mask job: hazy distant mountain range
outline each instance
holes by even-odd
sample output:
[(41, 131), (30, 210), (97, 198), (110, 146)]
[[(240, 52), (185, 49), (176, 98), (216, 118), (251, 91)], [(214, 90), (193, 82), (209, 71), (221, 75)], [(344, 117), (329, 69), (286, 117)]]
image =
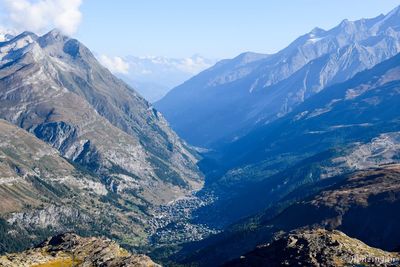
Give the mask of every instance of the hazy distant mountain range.
[[(199, 55), (195, 55), (187, 58), (172, 58), (151, 56), (145, 57), (128, 56), (120, 58), (126, 65), (125, 71), (116, 73), (117, 76), (121, 78), (135, 88), (146, 99), (151, 102), (154, 102), (159, 100), (170, 90), (202, 71), (210, 67), (216, 63), (216, 60), (206, 58)], [(100, 61), (107, 67), (108, 64), (100, 56)]]

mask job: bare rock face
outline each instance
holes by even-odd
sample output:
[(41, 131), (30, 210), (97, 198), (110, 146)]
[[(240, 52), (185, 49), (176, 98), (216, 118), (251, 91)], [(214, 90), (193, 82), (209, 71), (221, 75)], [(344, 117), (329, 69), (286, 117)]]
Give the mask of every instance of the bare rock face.
[(161, 266), (155, 263), (148, 257), (144, 255), (132, 254), (122, 248), (117, 244), (109, 239), (92, 237), (84, 238), (72, 233), (67, 233), (52, 237), (37, 247), (18, 254), (10, 254), (0, 257), (0, 266), (8, 267), (37, 266), (98, 266), (111, 267), (115, 266), (149, 267), (156, 267)]
[(258, 248), (236, 260), (229, 262), (224, 266), (269, 266), (267, 267), (290, 266), (336, 267), (345, 266), (398, 266), (400, 263), (400, 254), (396, 253), (390, 253), (379, 249), (373, 248), (356, 239), (351, 238), (340, 231), (329, 231), (321, 229), (298, 231), (286, 235), (275, 238), (271, 243), (259, 246)]
[(67, 231), (74, 231), (88, 235), (105, 235), (121, 241), (129, 240), (129, 246), (139, 246), (145, 242), (145, 223), (151, 216), (138, 209), (139, 202), (129, 202), (130, 207), (125, 207), (118, 200), (97, 177), (78, 169), (66, 159), (61, 156), (59, 151), (37, 138), (32, 134), (4, 120), (0, 120), (0, 253), (23, 250), (50, 236)]

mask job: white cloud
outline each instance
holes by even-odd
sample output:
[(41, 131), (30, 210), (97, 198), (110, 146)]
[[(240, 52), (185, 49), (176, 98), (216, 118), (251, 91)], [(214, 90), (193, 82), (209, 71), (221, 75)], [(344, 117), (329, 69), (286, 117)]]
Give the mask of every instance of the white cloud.
[(200, 72), (205, 69), (209, 68), (214, 62), (211, 63), (211, 60), (206, 61), (206, 59), (199, 56), (194, 56), (190, 58), (184, 58), (180, 60), (179, 64), (176, 65), (177, 68), (184, 72), (192, 74), (196, 74)]
[(129, 64), (120, 57), (109, 57), (105, 55), (101, 55), (100, 57), (99, 55), (99, 60), (103, 66), (104, 66), (109, 69), (112, 73), (117, 73), (128, 74), (129, 68)]
[(0, 26), (0, 42), (3, 42), (8, 40), (17, 34), (19, 34), (13, 30), (7, 29)]
[(10, 27), (14, 28), (19, 31), (27, 30), (42, 34), (52, 28), (57, 28), (67, 34), (73, 34), (76, 32), (81, 21), (82, 15), (80, 11), (80, 7), (82, 3), (82, 0), (35, 0), (37, 1), (29, 0), (1, 0), (4, 4), (6, 12), (6, 20)]
[(170, 58), (159, 56), (142, 56), (138, 57), (132, 56), (128, 56), (126, 57), (132, 68), (137, 72), (143, 72), (143, 68), (147, 73), (142, 74), (148, 74), (148, 70), (152, 69), (155, 71), (150, 71), (156, 73), (162, 71), (177, 71), (188, 74), (194, 75), (210, 67), (215, 64), (218, 60), (211, 59), (207, 59), (199, 55), (195, 55), (187, 58)]

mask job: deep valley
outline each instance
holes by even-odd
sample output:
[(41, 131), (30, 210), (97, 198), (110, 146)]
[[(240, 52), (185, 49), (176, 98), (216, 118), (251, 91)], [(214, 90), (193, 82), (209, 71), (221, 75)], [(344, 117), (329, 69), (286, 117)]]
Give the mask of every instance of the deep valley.
[(285, 48), (274, 54), (244, 53), (232, 59), (223, 60), (174, 88), (153, 105), (98, 61), (91, 50), (76, 39), (56, 29), (41, 35), (27, 31), (17, 34), (3, 33), (0, 45), (0, 255), (0, 266), (247, 266), (400, 266), (400, 6), (385, 15), (353, 21), (345, 20), (329, 30), (317, 28), (299, 37)]

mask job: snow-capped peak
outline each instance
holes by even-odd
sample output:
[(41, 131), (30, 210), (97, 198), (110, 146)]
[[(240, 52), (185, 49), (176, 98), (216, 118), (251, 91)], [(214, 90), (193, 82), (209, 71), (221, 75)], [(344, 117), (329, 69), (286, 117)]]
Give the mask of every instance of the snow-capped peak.
[(5, 42), (10, 40), (16, 36), (18, 34), (14, 31), (9, 29), (4, 29), (0, 28), (0, 42)]

